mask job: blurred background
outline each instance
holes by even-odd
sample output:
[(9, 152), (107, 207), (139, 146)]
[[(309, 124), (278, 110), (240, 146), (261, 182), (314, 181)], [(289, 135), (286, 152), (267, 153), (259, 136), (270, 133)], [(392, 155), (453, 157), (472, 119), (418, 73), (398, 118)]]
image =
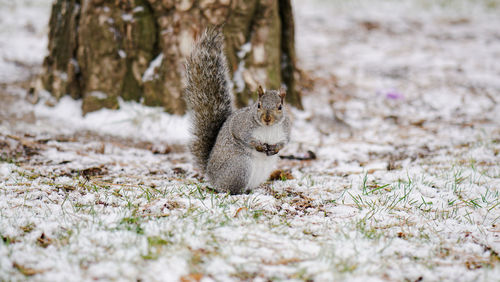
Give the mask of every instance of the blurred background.
[[(384, 117), (396, 121), (402, 115), (411, 123), (422, 123), (427, 119), (452, 118), (459, 122), (495, 118), (500, 82), (498, 1), (489, 0), (419, 1), (224, 1), (87, 1), (85, 6), (78, 1), (4, 1), (0, 1), (0, 89), (3, 101), (0, 110), (3, 126), (13, 127), (23, 109), (23, 120), (45, 116), (41, 112), (50, 110), (38, 107), (38, 114), (19, 104), (11, 104), (21, 99), (49, 106), (56, 106), (66, 95), (78, 100), (79, 116), (104, 108), (119, 109), (120, 102), (133, 101), (149, 106), (162, 107), (166, 112), (181, 115), (186, 111), (181, 96), (183, 85), (183, 61), (196, 37), (206, 25), (223, 24), (236, 104), (244, 107), (253, 96), (256, 86), (262, 84), (270, 88), (288, 87), (288, 103), (299, 109), (304, 108), (317, 118), (321, 130), (330, 132), (347, 119), (351, 127), (365, 118), (376, 118), (380, 102), (391, 111)], [(46, 115), (53, 116), (64, 110), (58, 109)], [(64, 98), (62, 103), (73, 103)]]

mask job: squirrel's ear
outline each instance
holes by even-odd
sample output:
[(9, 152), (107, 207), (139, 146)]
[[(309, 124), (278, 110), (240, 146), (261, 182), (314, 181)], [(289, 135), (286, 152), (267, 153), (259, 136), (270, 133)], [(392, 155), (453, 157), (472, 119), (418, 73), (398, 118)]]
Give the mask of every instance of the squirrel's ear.
[(281, 99), (282, 103), (283, 101), (283, 100), (286, 95), (286, 91), (284, 87), (281, 87), (279, 91), (280, 92), (279, 95)]
[(264, 94), (264, 92), (261, 85), (259, 85), (258, 88), (258, 93), (260, 99)]

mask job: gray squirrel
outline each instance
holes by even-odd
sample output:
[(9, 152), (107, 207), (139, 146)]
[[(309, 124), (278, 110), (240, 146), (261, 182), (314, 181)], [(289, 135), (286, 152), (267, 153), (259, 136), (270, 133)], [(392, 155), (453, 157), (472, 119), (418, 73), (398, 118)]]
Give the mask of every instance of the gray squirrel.
[(192, 113), (192, 132), (194, 139), (190, 145), (190, 149), (195, 158), (196, 164), (206, 175), (210, 184), (219, 192), (228, 192), (232, 194), (238, 194), (249, 191), (266, 181), (276, 165), (278, 158), (277, 154), (290, 140), (290, 119), (284, 104), (284, 100), (286, 93), (284, 89), (264, 91), (260, 85), (258, 89), (258, 101), (244, 108), (237, 110), (233, 109), (232, 94), (230, 87), (228, 69), (223, 47), (224, 38), (219, 28), (208, 28), (195, 44), (191, 53), (186, 62), (186, 71), (187, 83), (184, 98), (188, 107)]

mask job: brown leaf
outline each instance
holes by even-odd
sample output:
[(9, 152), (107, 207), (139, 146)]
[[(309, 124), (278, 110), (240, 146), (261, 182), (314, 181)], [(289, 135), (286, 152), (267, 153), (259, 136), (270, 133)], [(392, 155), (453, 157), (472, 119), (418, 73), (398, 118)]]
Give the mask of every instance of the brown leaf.
[(270, 175), (269, 180), (271, 181), (280, 180), (284, 181), (285, 180), (294, 179), (293, 175), (292, 175), (290, 170), (276, 170)]
[(266, 264), (273, 265), (286, 265), (290, 264), (297, 263), (301, 262), (302, 260), (298, 258), (290, 258), (286, 259), (282, 259), (272, 262), (265, 262)]
[(465, 263), (465, 267), (466, 265), (467, 269), (472, 270), (478, 269), (483, 267), (483, 263), (482, 263), (479, 261), (472, 260), (468, 260)]
[(0, 239), (4, 242), (2, 243), (10, 244), (17, 243), (21, 241), (17, 239), (18, 238), (7, 236), (0, 236)]
[(18, 159), (21, 157), (25, 157), (29, 158), (31, 156), (39, 154), (39, 151), (45, 147), (42, 145), (27, 139), (26, 138), (13, 135), (6, 135), (7, 138), (14, 140), (15, 141), (9, 142), (6, 140), (1, 140), (0, 144), (1, 154), (9, 158)]
[(42, 233), (40, 237), (37, 240), (37, 244), (42, 247), (45, 248), (49, 246), (52, 242), (52, 240), (43, 233)]
[(309, 208), (312, 208), (313, 206), (313, 200), (310, 198), (306, 196), (301, 196), (303, 197), (296, 197), (292, 199), (290, 203), (297, 209), (303, 211), (304, 211)]
[(29, 233), (34, 230), (35, 226), (33, 223), (30, 223), (24, 226), (20, 227), (23, 232), (25, 233)]
[(176, 167), (172, 168), (172, 171), (177, 175), (182, 175), (186, 174), (186, 170), (182, 169), (184, 168), (179, 167)]
[(379, 29), (380, 28), (380, 24), (376, 22), (372, 21), (371, 21), (365, 20), (367, 21), (363, 21), (360, 23), (365, 29), (370, 31), (371, 30)]
[(411, 125), (418, 127), (423, 127), (423, 125), (426, 121), (425, 119), (421, 119), (416, 121), (411, 122)]
[(192, 274), (185, 275), (181, 277), (180, 276), (180, 281), (183, 282), (198, 282), (203, 278), (203, 274), (199, 273), (190, 273)]
[(75, 190), (76, 188), (75, 186), (64, 184), (59, 185), (55, 186), (59, 189), (62, 189), (66, 191), (66, 192)]
[(75, 173), (79, 173), (86, 178), (93, 176), (103, 175), (107, 173), (107, 168), (103, 165), (99, 165), (101, 166), (92, 167), (84, 169), (80, 171), (74, 170), (71, 172)]
[(234, 217), (236, 218), (242, 210), (248, 211), (247, 210), (249, 209), (245, 207), (240, 207), (240, 209), (239, 207), (235, 213)]
[(31, 276), (45, 272), (47, 270), (39, 270), (23, 266), (15, 262), (13, 264), (14, 269), (15, 268), (24, 275), (27, 276)]

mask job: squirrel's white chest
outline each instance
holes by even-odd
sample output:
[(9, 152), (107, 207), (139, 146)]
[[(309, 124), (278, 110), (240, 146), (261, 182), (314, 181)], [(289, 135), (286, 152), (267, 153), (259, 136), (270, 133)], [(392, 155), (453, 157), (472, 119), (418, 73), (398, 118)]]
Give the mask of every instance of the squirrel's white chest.
[[(251, 171), (249, 181), (247, 185), (247, 188), (251, 189), (256, 187), (267, 180), (270, 175), (275, 168), (278, 160), (278, 155), (268, 156), (265, 153), (254, 151), (251, 157)], [(282, 142), (286, 140), (286, 136), (281, 125), (273, 125), (271, 126), (264, 126), (257, 128), (251, 136), (262, 143), (266, 143), (272, 145)]]
[(286, 139), (285, 133), (281, 125), (277, 124), (270, 126), (262, 126), (255, 129), (252, 135), (252, 137), (259, 141), (263, 143), (266, 143), (272, 145), (281, 142), (285, 141)]
[(246, 189), (252, 189), (258, 186), (262, 183), (266, 181), (275, 168), (278, 160), (278, 155), (268, 156), (264, 153), (262, 153), (255, 151), (252, 155), (251, 168), (250, 177)]

